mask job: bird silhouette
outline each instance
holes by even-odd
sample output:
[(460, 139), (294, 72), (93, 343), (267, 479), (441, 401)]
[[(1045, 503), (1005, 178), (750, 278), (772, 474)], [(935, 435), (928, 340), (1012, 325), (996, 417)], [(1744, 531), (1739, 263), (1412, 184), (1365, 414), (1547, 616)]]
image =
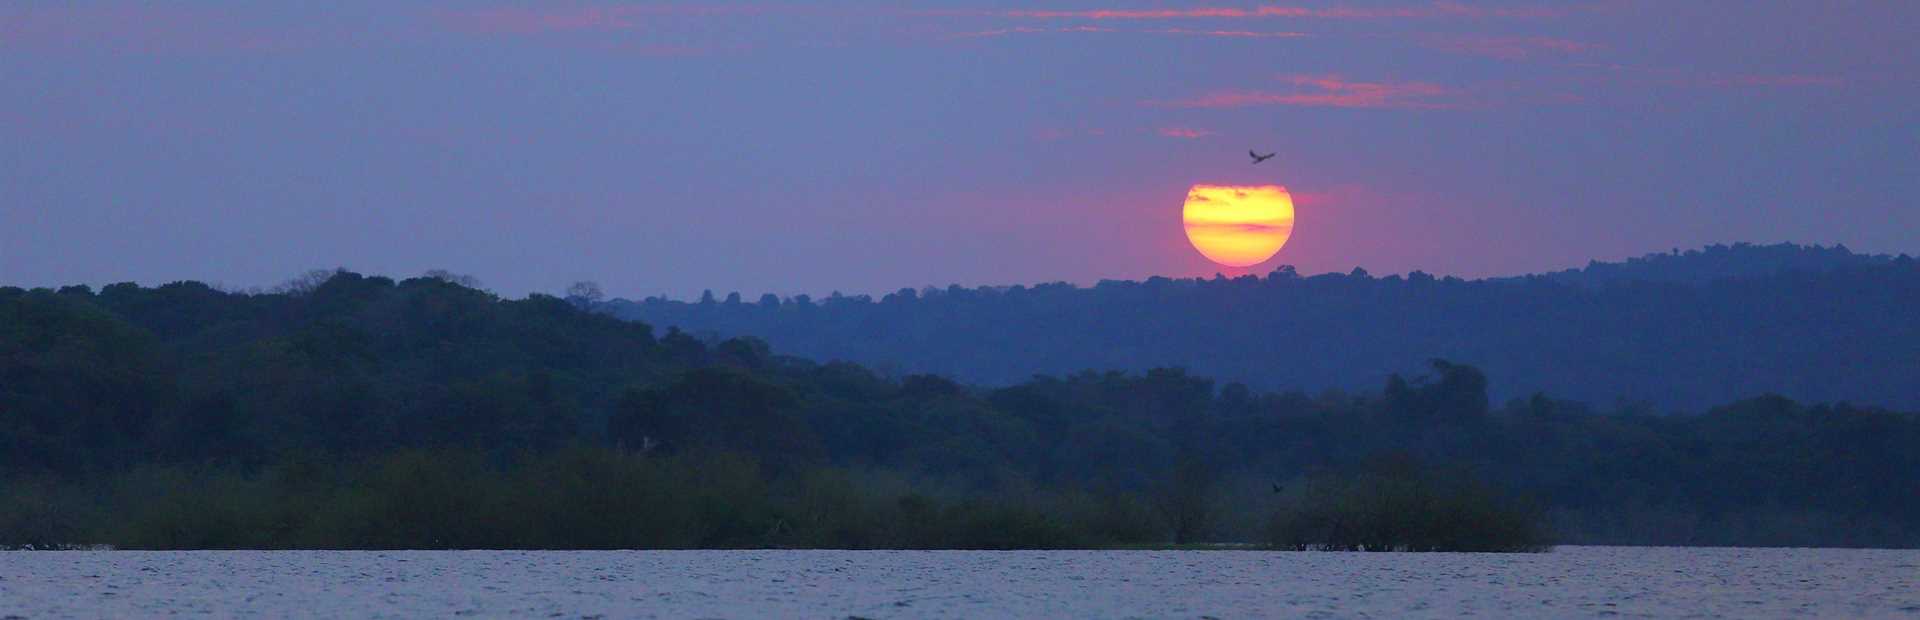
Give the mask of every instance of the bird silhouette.
[(1283, 493), (1284, 489), (1281, 485), (1277, 483), (1272, 483), (1272, 490), (1274, 494), (1279, 494)]
[(1270, 153), (1265, 155), (1261, 155), (1251, 149), (1248, 154), (1253, 158), (1252, 164), (1258, 164), (1267, 160), (1275, 156), (1278, 153)]

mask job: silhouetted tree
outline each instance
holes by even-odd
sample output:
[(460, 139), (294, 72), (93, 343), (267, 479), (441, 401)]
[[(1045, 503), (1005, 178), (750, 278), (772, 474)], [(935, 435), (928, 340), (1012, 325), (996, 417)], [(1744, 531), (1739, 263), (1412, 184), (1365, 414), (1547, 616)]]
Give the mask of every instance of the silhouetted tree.
[(604, 294), (601, 288), (597, 283), (589, 281), (580, 281), (569, 286), (565, 295), (566, 300), (578, 307), (590, 308), (604, 301)]

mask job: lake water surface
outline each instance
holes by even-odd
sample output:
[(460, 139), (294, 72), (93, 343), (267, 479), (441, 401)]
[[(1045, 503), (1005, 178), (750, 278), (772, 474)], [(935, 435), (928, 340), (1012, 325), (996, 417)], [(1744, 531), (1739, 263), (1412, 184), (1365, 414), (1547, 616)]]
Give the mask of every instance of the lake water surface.
[(1563, 547), (1546, 554), (1380, 554), (1251, 551), (974, 551), (270, 552), (0, 552), (0, 617), (138, 617), (158, 615), (412, 617), (424, 616), (902, 618), (929, 617), (1220, 617), (1457, 617), (1464, 613), (1496, 617), (1699, 616), (1920, 617), (1920, 551), (1809, 549), (1719, 549)]

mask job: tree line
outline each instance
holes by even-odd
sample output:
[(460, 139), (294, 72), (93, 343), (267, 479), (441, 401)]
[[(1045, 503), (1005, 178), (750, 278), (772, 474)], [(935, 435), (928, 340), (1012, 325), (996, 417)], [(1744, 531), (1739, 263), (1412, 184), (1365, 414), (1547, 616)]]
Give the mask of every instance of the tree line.
[(1622, 400), (1661, 411), (1698, 410), (1771, 392), (1804, 401), (1857, 403), (1920, 410), (1920, 394), (1910, 379), (1920, 374), (1920, 317), (1920, 267), (1910, 257), (1855, 254), (1843, 247), (1738, 245), (1659, 254), (1534, 276), (1472, 280), (1415, 273), (1378, 277), (1363, 270), (1306, 276), (1285, 265), (1264, 276), (1104, 281), (1088, 288), (1057, 282), (1033, 286), (903, 289), (883, 296), (849, 295), (742, 298), (738, 293), (686, 302), (659, 298), (599, 301), (593, 307), (621, 317), (696, 333), (759, 337), (786, 353), (817, 359), (844, 359), (903, 374), (932, 373), (980, 385), (1010, 386), (1038, 374), (1062, 375), (1090, 368), (1137, 371), (1170, 366), (1264, 390), (1376, 389), (1390, 373), (1415, 374), (1433, 357), (1476, 366), (1498, 380), (1490, 388), (1500, 401), (1539, 392), (1606, 406)]
[[(1369, 390), (1264, 391), (1171, 368), (1048, 375), (988, 388), (923, 373), (895, 377), (852, 363), (781, 356), (757, 338), (700, 338), (590, 311), (582, 301), (539, 295), (507, 300), (443, 274), (400, 281), (342, 272), (319, 274), (272, 293), (226, 292), (194, 282), (0, 291), (0, 543), (97, 542), (153, 547), (292, 546), (1082, 546), (1247, 541), (1367, 548), (1465, 545), (1460, 523), (1513, 523), (1514, 539), (1578, 543), (1920, 546), (1920, 419), (1911, 413), (1766, 396), (1730, 402), (1696, 415), (1654, 415), (1632, 404), (1598, 408), (1540, 393), (1495, 404), (1482, 369), (1441, 358)], [(1373, 505), (1429, 506), (1430, 523), (1383, 523)], [(1378, 532), (1429, 532), (1417, 538), (1382, 537)]]

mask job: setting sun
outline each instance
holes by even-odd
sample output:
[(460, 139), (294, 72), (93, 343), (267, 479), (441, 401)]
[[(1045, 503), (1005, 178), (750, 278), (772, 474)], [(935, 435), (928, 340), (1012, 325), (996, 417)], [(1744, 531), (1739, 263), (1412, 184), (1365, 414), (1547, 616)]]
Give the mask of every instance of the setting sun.
[(1283, 187), (1274, 185), (1256, 186), (1226, 186), (1199, 184), (1190, 189), (1184, 205), (1183, 220), (1189, 241), (1205, 257), (1219, 264), (1235, 267), (1251, 266), (1268, 260), (1282, 248), (1290, 237), (1294, 224), (1294, 209), (1290, 193)]

